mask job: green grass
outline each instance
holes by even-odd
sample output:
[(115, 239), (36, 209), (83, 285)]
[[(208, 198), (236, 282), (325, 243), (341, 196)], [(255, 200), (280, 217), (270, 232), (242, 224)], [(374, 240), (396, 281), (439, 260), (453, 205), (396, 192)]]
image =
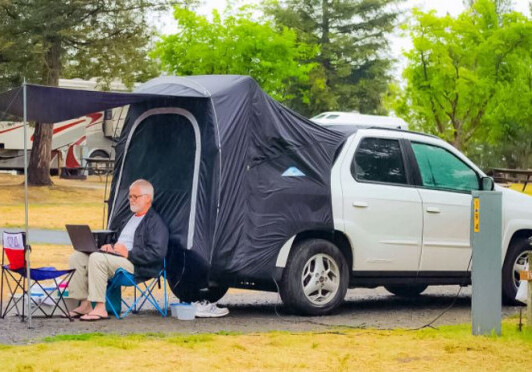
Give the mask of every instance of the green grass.
[(245, 334), (234, 332), (221, 331), (211, 334), (199, 334), (151, 333), (126, 335), (93, 333), (47, 337), (41, 343), (25, 346), (0, 346), (0, 364), (2, 371), (70, 370), (74, 369), (117, 370), (123, 369), (152, 371), (195, 370), (200, 366), (202, 370), (234, 371), (239, 370), (331, 370), (338, 371), (363, 369), (368, 370), (440, 370), (444, 371), (513, 370), (523, 370), (532, 363), (532, 330), (518, 331), (517, 320), (512, 318), (503, 321), (502, 336), (471, 336), (471, 325), (442, 326), (437, 329), (407, 330), (337, 329), (321, 332), (295, 332), (281, 331)]

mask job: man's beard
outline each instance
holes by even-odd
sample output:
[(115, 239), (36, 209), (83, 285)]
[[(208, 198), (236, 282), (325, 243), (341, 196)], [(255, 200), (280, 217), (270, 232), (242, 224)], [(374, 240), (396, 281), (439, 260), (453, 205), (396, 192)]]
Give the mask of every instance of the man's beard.
[(139, 206), (131, 205), (130, 204), (130, 209), (133, 213), (137, 213), (141, 208)]

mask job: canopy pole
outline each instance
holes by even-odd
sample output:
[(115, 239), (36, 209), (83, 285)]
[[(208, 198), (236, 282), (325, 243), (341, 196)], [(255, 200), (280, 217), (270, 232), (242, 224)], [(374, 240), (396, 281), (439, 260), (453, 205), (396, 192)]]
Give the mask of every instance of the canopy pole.
[(30, 256), (28, 228), (28, 167), (27, 144), (27, 99), (26, 80), (24, 77), (23, 84), (23, 117), (24, 139), (24, 179), (25, 201), (25, 241), (24, 243), (26, 268), (26, 272), (28, 291), (27, 289), (28, 297), (27, 304), (28, 324), (28, 328), (32, 328), (31, 298), (31, 283)]

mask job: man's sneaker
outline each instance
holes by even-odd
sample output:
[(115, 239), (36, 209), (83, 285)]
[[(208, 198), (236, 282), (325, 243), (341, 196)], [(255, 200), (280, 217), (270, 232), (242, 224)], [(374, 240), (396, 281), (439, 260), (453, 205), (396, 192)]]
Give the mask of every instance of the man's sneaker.
[(225, 316), (229, 314), (229, 310), (226, 308), (218, 307), (215, 303), (211, 303), (205, 300), (203, 301), (199, 301), (194, 303), (196, 309), (195, 316), (199, 318), (206, 318), (221, 317)]

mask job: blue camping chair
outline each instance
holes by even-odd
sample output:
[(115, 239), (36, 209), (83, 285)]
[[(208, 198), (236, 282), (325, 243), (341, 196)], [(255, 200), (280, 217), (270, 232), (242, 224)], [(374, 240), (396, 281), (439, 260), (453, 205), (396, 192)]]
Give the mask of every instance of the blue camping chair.
[[(141, 310), (145, 303), (149, 302), (163, 317), (167, 317), (167, 288), (166, 283), (167, 279), (166, 272), (166, 262), (164, 259), (163, 266), (156, 278), (137, 278), (132, 273), (120, 268), (116, 271), (114, 276), (109, 280), (106, 293), (106, 308), (115, 314), (116, 319), (121, 319), (125, 317), (131, 312), (136, 313)], [(163, 280), (164, 302), (162, 309), (152, 293), (156, 285), (161, 288), (160, 280), (162, 276)], [(129, 304), (125, 300), (121, 298), (121, 287), (134, 287), (134, 298), (133, 302)], [(122, 303), (126, 306), (126, 310), (122, 315), (121, 312)], [(137, 297), (137, 290), (139, 293)]]
[[(4, 318), (11, 310), (15, 309), (17, 315), (21, 315), (24, 321), (26, 308), (25, 301), (31, 301), (32, 315), (39, 311), (45, 317), (52, 317), (58, 309), (68, 318), (72, 321), (64, 299), (64, 295), (70, 281), (75, 271), (74, 269), (64, 270), (58, 270), (54, 267), (30, 268), (30, 279), (35, 283), (33, 288), (37, 287), (39, 298), (38, 302), (34, 296), (28, 296), (28, 285), (26, 265), (26, 252), (32, 248), (26, 242), (26, 237), (24, 232), (3, 232), (2, 237), (2, 268), (0, 291), (0, 318)], [(10, 297), (5, 309), (3, 307), (3, 296), (4, 282), (9, 291)], [(40, 304), (47, 302), (52, 305), (52, 310), (47, 313)], [(47, 286), (43, 285), (43, 281), (53, 281), (53, 285)], [(6, 255), (9, 263), (5, 265), (5, 259)], [(15, 296), (18, 292), (19, 297)], [(21, 303), (21, 309), (18, 308)]]

